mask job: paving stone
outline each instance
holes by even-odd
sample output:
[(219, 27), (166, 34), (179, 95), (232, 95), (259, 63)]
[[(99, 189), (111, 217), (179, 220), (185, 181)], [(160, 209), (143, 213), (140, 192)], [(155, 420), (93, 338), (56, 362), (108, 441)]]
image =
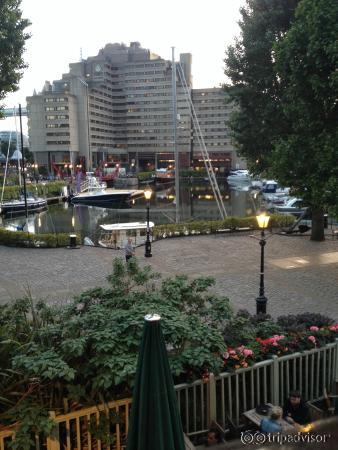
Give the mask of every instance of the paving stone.
[[(269, 235), (265, 249), (265, 293), (268, 299), (268, 312), (274, 316), (307, 311), (322, 313), (338, 319), (338, 240), (329, 239), (320, 243), (310, 241), (308, 236), (284, 236), (276, 234)], [(153, 258), (144, 258), (144, 247), (136, 248), (136, 255), (142, 265), (149, 264), (164, 277), (180, 274), (186, 274), (191, 278), (198, 275), (213, 276), (216, 281), (214, 292), (229, 297), (235, 309), (246, 308), (251, 312), (255, 311), (255, 301), (259, 288), (260, 248), (257, 240), (250, 237), (248, 232), (228, 235), (201, 236), (167, 239), (152, 243)], [(122, 252), (95, 247), (82, 247), (76, 250), (61, 249), (29, 249), (0, 246), (0, 304), (23, 295), (28, 289), (35, 298), (41, 298), (53, 302), (64, 302), (88, 288), (106, 285), (106, 277), (111, 271), (113, 257), (124, 256)], [(296, 258), (296, 268), (284, 268), (280, 266), (290, 266), (289, 258)], [(301, 259), (310, 262), (302, 264)]]

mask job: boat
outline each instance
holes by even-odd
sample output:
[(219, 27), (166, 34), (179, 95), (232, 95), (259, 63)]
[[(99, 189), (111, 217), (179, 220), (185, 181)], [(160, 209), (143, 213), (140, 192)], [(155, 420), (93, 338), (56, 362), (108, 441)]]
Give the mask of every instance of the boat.
[(248, 170), (240, 169), (236, 170), (232, 170), (227, 177), (227, 181), (229, 185), (246, 184), (250, 184), (251, 182), (251, 177)]
[(282, 205), (287, 201), (289, 200), (290, 188), (284, 188), (280, 187), (278, 183), (274, 180), (266, 180), (261, 190), (261, 192), (263, 199), (273, 204), (278, 205), (278, 204)]
[(281, 205), (271, 206), (268, 210), (275, 213), (284, 214), (291, 214), (297, 217), (301, 216), (307, 209), (308, 211), (308, 206), (305, 205), (303, 200), (299, 198), (293, 197), (288, 199), (285, 203)]
[(168, 182), (175, 181), (175, 170), (171, 169), (162, 168), (160, 169), (156, 169), (154, 174), (155, 182)]
[[(131, 236), (133, 240), (133, 245), (137, 246), (146, 243), (147, 222), (131, 222), (129, 223), (103, 224), (100, 225), (101, 231), (100, 237), (98, 243), (101, 247), (116, 249), (120, 249), (124, 248), (126, 240)], [(149, 222), (149, 229), (154, 228), (154, 222)]]
[(138, 186), (138, 178), (137, 176), (127, 175), (125, 176), (119, 176), (114, 179), (114, 187), (117, 188), (126, 188), (132, 186)]
[[(19, 105), (20, 128), (21, 144), (21, 153), (17, 148), (11, 158), (17, 159), (18, 163), (20, 186), (21, 184), (21, 176), (23, 181), (23, 192), (18, 199), (14, 199), (7, 201), (3, 201), (4, 190), (8, 167), (9, 151), (7, 154), (3, 183), (0, 202), (0, 213), (6, 217), (11, 216), (15, 216), (15, 217), (24, 215), (27, 219), (29, 214), (40, 212), (47, 209), (47, 199), (38, 197), (27, 191), (26, 186), (25, 158), (23, 156), (24, 153), (23, 148), (23, 139), (21, 113), (21, 105)], [(22, 172), (20, 176), (20, 159), (21, 161), (21, 170)]]
[(43, 198), (33, 196), (32, 194), (28, 193), (26, 196), (26, 202), (24, 195), (21, 195), (19, 199), (3, 202), (0, 208), (1, 212), (4, 216), (17, 216), (26, 214), (26, 203), (27, 201), (27, 213), (30, 214), (43, 211), (47, 209), (47, 200)]
[(115, 203), (122, 204), (127, 202), (135, 198), (143, 195), (143, 191), (135, 189), (123, 189), (107, 188), (105, 183), (100, 183), (92, 172), (87, 172), (87, 180), (81, 185), (80, 192), (71, 197), (71, 204), (81, 204), (103, 206), (108, 206)]

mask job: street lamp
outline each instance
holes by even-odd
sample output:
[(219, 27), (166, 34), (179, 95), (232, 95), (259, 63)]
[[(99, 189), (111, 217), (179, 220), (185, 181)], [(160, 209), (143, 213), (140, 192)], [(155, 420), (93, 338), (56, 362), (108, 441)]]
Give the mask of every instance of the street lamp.
[(260, 276), (260, 282), (259, 295), (256, 299), (256, 314), (266, 314), (267, 299), (264, 294), (264, 248), (266, 244), (265, 233), (264, 231), (267, 227), (269, 222), (270, 216), (265, 213), (266, 212), (262, 212), (256, 216), (257, 221), (258, 225), (261, 230), (261, 237), (259, 241), (261, 248)]
[(34, 163), (33, 165), (32, 163), (32, 166), (34, 174), (34, 178), (36, 183), (38, 182), (38, 164)]
[(145, 253), (145, 257), (152, 257), (151, 249), (150, 234), (149, 222), (150, 210), (150, 200), (152, 195), (152, 191), (150, 187), (148, 185), (144, 191), (144, 195), (147, 202), (147, 229), (146, 234)]

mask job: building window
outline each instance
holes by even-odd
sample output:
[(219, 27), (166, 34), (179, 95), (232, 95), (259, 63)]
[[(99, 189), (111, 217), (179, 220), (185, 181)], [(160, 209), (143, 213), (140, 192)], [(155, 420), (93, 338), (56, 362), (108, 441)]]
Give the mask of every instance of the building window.
[(68, 101), (68, 97), (56, 97), (52, 98), (48, 97), (43, 100), (48, 103), (51, 102), (63, 102)]

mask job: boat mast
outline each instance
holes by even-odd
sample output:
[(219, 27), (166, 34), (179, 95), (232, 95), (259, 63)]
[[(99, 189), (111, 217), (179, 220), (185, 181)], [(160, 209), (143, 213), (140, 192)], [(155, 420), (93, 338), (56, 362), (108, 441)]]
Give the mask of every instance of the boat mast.
[(16, 108), (14, 105), (13, 110), (13, 114), (15, 123), (16, 141), (17, 162), (18, 173), (19, 185), (21, 188), (21, 171), (20, 166), (19, 147), (18, 131), (17, 126), (17, 117)]
[(180, 204), (179, 179), (179, 156), (177, 142), (177, 106), (176, 83), (176, 74), (175, 51), (175, 47), (172, 47), (172, 108), (173, 130), (173, 140), (175, 160), (175, 181), (176, 215), (176, 223), (179, 223), (180, 219), (180, 214), (179, 208)]
[(22, 174), (23, 184), (24, 194), (25, 210), (25, 214), (27, 220), (28, 218), (27, 197), (26, 187), (26, 183), (25, 164), (24, 157), (23, 138), (22, 123), (22, 119), (21, 104), (19, 104), (19, 109), (20, 131), (21, 143), (22, 163), (21, 168), (22, 166)]

